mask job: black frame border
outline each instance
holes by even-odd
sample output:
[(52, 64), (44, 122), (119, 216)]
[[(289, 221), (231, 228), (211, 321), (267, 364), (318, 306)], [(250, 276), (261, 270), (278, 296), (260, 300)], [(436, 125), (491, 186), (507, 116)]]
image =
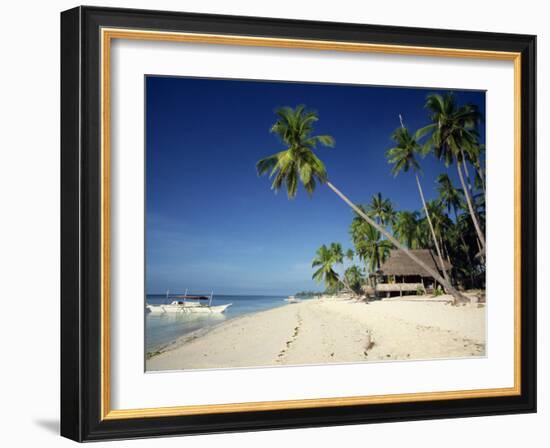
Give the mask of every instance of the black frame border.
[[(61, 435), (76, 441), (82, 441), (307, 427), (536, 412), (536, 217), (536, 36), (526, 35), (323, 22), (95, 7), (78, 7), (61, 13)], [(101, 387), (100, 336), (101, 332), (100, 171), (100, 123), (101, 85), (100, 31), (102, 27), (317, 40), (514, 52), (521, 53), (521, 385), (521, 395), (513, 396), (314, 408), (112, 420), (101, 420)]]

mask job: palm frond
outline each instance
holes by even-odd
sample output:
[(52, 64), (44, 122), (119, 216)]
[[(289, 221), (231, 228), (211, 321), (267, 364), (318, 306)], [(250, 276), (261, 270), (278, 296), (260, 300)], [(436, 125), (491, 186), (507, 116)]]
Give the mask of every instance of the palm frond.
[(319, 144), (325, 146), (334, 146), (334, 138), (328, 135), (311, 135), (313, 131), (313, 124), (318, 121), (318, 115), (315, 111), (307, 110), (305, 105), (299, 105), (294, 108), (286, 106), (275, 110), (277, 120), (271, 128), (271, 132), (277, 135), (288, 147), (287, 149), (260, 160), (256, 165), (258, 175), (268, 174), (273, 180), (271, 187), (276, 193), (285, 184), (288, 198), (294, 198), (297, 194), (299, 182), (310, 196), (318, 183), (325, 183), (328, 178), (326, 168), (322, 161), (313, 153), (313, 149)]

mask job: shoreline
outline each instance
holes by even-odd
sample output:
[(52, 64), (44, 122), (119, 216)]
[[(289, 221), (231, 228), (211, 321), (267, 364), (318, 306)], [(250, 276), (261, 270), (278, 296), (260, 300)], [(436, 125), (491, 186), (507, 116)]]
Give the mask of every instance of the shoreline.
[[(281, 305), (277, 305), (271, 308), (250, 312), (227, 318), (220, 322), (203, 327), (184, 334), (166, 343), (161, 344), (152, 351), (146, 351), (146, 360), (167, 352), (174, 350), (180, 347), (184, 344), (200, 337), (206, 336), (210, 332), (218, 327), (243, 318), (250, 317), (287, 306), (288, 305), (283, 304)], [(152, 356), (148, 356), (151, 354), (152, 352)]]
[(412, 299), (404, 297), (400, 300), (383, 300), (367, 303), (341, 297), (314, 299), (242, 315), (179, 337), (146, 358), (146, 371), (280, 366), (285, 365), (326, 364), (333, 363), (478, 357), (484, 356), (486, 351), (485, 305), (472, 304), (454, 307), (446, 303), (444, 296), (434, 300), (429, 297)]

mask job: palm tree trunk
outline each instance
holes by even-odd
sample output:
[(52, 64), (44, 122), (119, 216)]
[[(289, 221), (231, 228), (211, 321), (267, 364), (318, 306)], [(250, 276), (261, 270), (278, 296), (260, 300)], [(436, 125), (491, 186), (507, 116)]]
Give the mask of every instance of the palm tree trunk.
[[(451, 274), (450, 272), (452, 283), (456, 285), (457, 285), (457, 279), (456, 272), (453, 270), (451, 270)], [(449, 264), (450, 265), (452, 266), (452, 264), (450, 256), (448, 251), (447, 249), (447, 253), (446, 257)]]
[(440, 246), (442, 249), (442, 253), (446, 260), (447, 259), (449, 262), (450, 258), (449, 253), (445, 243), (441, 237), (440, 236), (439, 241)]
[(347, 289), (354, 295), (356, 295), (355, 294), (348, 282), (346, 277), (344, 272), (344, 274), (342, 274), (342, 282)]
[(484, 195), (486, 195), (486, 188), (484, 174), (483, 170), (479, 162), (476, 163), (475, 168), (477, 172), (481, 182), (482, 188)]
[(342, 284), (345, 285), (343, 286), (349, 290), (349, 292), (352, 292), (351, 288), (350, 288), (348, 283), (346, 279), (343, 276), (342, 280)]
[(482, 252), (485, 253), (485, 239), (482, 232), (478, 221), (477, 216), (473, 207), (471, 198), (468, 190), (465, 184), (464, 178), (462, 172), (461, 166), (461, 162), (457, 160), (457, 169), (462, 187), (464, 191), (469, 211), (472, 220), (477, 234), (482, 246)]
[[(470, 264), (470, 268), (469, 272), (470, 280), (471, 287), (473, 288), (473, 283), (474, 285), (472, 270), (473, 262), (471, 258), (470, 253), (469, 247), (464, 238), (463, 232), (459, 231), (459, 233), (462, 245), (463, 245), (465, 254)], [(457, 226), (458, 224), (458, 217), (457, 210), (455, 207), (454, 209), (455, 222)], [(479, 241), (477, 238), (476, 240), (479, 245)]]
[(465, 155), (463, 149), (461, 149), (462, 161), (464, 168), (465, 173), (467, 182), (468, 183), (469, 191), (472, 192), (473, 190), (472, 181), (470, 176), (468, 167), (466, 161)]
[[(458, 218), (457, 207), (455, 206), (453, 206), (454, 215), (455, 219), (455, 225), (458, 226)], [(461, 241), (465, 247), (468, 247), (464, 239), (463, 233), (460, 230), (459, 233)]]
[(443, 274), (444, 278), (448, 281), (447, 273), (446, 272), (440, 247), (438, 243), (431, 219), (429, 215), (424, 196), (422, 188), (417, 174), (415, 174), (416, 181), (425, 213), (427, 218), (436, 250), (438, 255), (439, 261), (439, 265), (440, 269)]
[(402, 251), (414, 262), (426, 271), (438, 282), (442, 284), (445, 288), (453, 297), (453, 304), (464, 303), (469, 302), (469, 299), (462, 294), (451, 285), (446, 279), (442, 278), (440, 274), (427, 265), (406, 248), (397, 241), (386, 229), (379, 225), (366, 214), (341, 192), (331, 183), (328, 180), (326, 183), (329, 188), (367, 222), (387, 237), (388, 240), (398, 249)]
[[(440, 269), (443, 274), (444, 278), (448, 281), (447, 273), (444, 267), (443, 260), (441, 252), (429, 214), (427, 208), (422, 188), (419, 179), (418, 174), (415, 174), (416, 181), (425, 213), (427, 218), (436, 250), (438, 255), (439, 261), (439, 265)], [(405, 129), (402, 116), (400, 113), (399, 115), (400, 124), (402, 129)]]
[[(467, 257), (470, 264), (474, 264), (473, 263), (471, 259), (469, 251), (469, 247), (464, 238), (463, 232), (459, 231), (460, 238), (463, 246), (464, 246)], [(458, 215), (456, 207), (453, 207), (456, 225), (458, 225)], [(478, 243), (479, 245), (479, 239), (478, 241), (477, 239)]]
[(478, 246), (478, 250), (480, 254), (480, 260), (481, 258), (482, 263), (485, 263), (484, 255), (484, 251), (482, 249), (479, 239), (476, 239), (476, 241)]

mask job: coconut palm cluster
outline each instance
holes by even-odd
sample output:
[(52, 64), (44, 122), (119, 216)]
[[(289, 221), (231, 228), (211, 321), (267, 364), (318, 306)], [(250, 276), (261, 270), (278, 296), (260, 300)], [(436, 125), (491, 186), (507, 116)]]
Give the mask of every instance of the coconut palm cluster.
[[(417, 210), (396, 210), (390, 198), (384, 197), (382, 193), (374, 193), (367, 204), (355, 203), (332, 183), (325, 165), (316, 153), (320, 147), (335, 147), (335, 139), (329, 135), (314, 135), (314, 125), (319, 119), (319, 114), (303, 105), (281, 108), (276, 111), (277, 118), (270, 131), (285, 144), (285, 149), (257, 162), (258, 175), (268, 175), (272, 180), (271, 188), (276, 191), (285, 189), (290, 200), (295, 197), (300, 183), (310, 196), (320, 184), (327, 186), (354, 211), (349, 230), (353, 247), (344, 252), (340, 243), (323, 244), (318, 250), (312, 263), (314, 280), (325, 283), (327, 290), (334, 291), (342, 287), (358, 292), (368, 275), (376, 272), (387, 258), (393, 248), (403, 251), (412, 263), (416, 263), (426, 271), (452, 295), (456, 303), (467, 301), (461, 290), (485, 287), (485, 198), (484, 145), (480, 144), (479, 127), (482, 116), (474, 104), (459, 105), (452, 92), (444, 95), (430, 94), (426, 99), (427, 125), (415, 131), (409, 130), (404, 123), (403, 117), (399, 116), (400, 124), (390, 137), (394, 145), (389, 149), (381, 148), (381, 156), (386, 157), (391, 171), (395, 176), (409, 174), (414, 176), (418, 190), (421, 207)], [(422, 185), (422, 159), (433, 156), (441, 163), (442, 171), (436, 180), (438, 197), (426, 201)], [(437, 271), (420, 260), (411, 249), (430, 249), (436, 253), (440, 269)], [(343, 263), (346, 257), (351, 264), (340, 276), (334, 267)], [(450, 169), (456, 169), (460, 185), (454, 185), (448, 173)], [(445, 259), (453, 266), (449, 273), (443, 268)]]

